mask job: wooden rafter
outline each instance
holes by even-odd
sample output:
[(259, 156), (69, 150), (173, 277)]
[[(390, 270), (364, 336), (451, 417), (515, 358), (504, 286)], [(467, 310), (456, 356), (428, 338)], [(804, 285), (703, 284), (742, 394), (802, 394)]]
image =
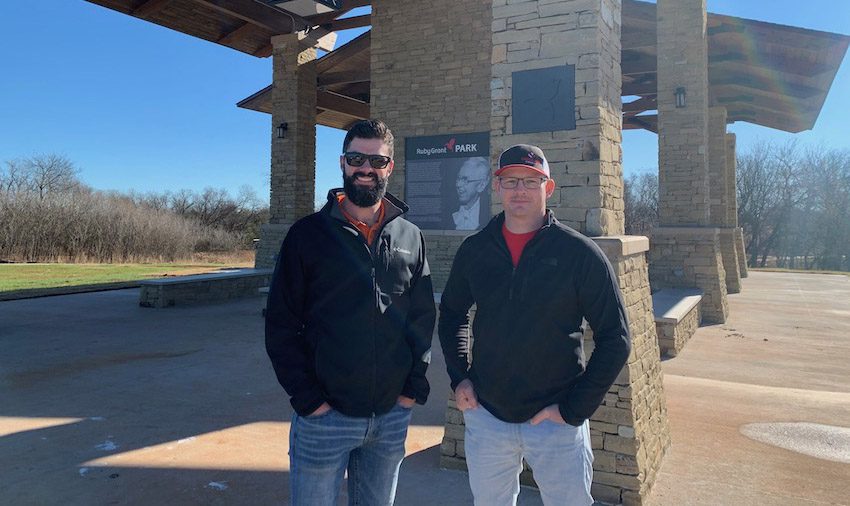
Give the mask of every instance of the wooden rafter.
[(363, 119), (367, 119), (369, 116), (370, 105), (366, 103), (338, 94), (326, 91), (317, 91), (317, 108), (339, 112), (351, 116)]
[(370, 73), (368, 68), (361, 68), (353, 71), (328, 72), (318, 75), (318, 86), (326, 86), (344, 84), (349, 84), (370, 81)]
[(657, 109), (657, 101), (655, 97), (643, 97), (639, 99), (622, 105), (622, 110), (625, 116), (633, 116), (648, 111)]
[(256, 28), (252, 23), (246, 22), (236, 28), (222, 35), (216, 42), (223, 45), (229, 45), (242, 39), (253, 30)]
[(267, 44), (257, 49), (253, 54), (254, 56), (263, 58), (271, 56), (273, 52), (273, 48), (272, 44)]
[(306, 21), (293, 15), (288, 16), (270, 6), (262, 4), (253, 0), (191, 0), (196, 3), (263, 28), (275, 34), (291, 33), (303, 29), (306, 25)]
[(340, 9), (326, 13), (318, 14), (306, 17), (307, 20), (314, 25), (319, 25), (327, 23), (336, 19), (346, 14), (355, 8), (371, 5), (371, 0), (346, 0)]

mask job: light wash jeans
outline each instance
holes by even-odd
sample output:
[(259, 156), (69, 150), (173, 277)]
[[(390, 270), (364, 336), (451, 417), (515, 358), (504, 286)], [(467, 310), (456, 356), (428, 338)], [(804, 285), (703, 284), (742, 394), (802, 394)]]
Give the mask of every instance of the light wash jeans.
[(483, 407), (478, 408), (464, 411), (465, 427), (465, 452), (469, 473), (470, 484), (476, 506), (515, 506), (520, 489), (519, 476), (522, 469), (522, 459), (525, 458), (531, 468), (545, 506), (588, 506), (594, 504), (590, 493), (593, 455), (590, 442), (588, 421), (578, 427), (559, 424), (547, 420), (535, 426), (528, 423), (515, 424), (504, 422), (496, 418)]
[(337, 501), (346, 468), (348, 469), (348, 505), (389, 506), (394, 502), (400, 464), (404, 456), (404, 445), (412, 410), (396, 404), (391, 411), (385, 414), (367, 418), (349, 417), (333, 409), (324, 414), (313, 417), (303, 417), (293, 414), (290, 432), (290, 478), (291, 504), (295, 506), (335, 506)]

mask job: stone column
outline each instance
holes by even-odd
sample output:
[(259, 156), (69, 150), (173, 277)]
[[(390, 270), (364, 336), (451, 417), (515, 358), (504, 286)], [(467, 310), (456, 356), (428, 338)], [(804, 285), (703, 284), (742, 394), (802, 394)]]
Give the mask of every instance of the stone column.
[[(282, 241), (290, 226), (300, 218), (314, 211), (316, 111), (316, 51), (302, 33), (272, 36), (273, 54), (273, 69), (271, 151), (270, 222), (261, 228), (261, 238), (255, 261), (256, 267), (273, 267)], [(283, 123), (287, 125), (284, 138), (280, 139), (277, 134), (278, 126)]]
[[(659, 121), (659, 203), (660, 226), (653, 230), (653, 244), (650, 254), (650, 279), (654, 290), (669, 287), (698, 287), (705, 293), (700, 311), (705, 321), (713, 323), (724, 322), (728, 313), (725, 273), (721, 256), (718, 230), (710, 226), (710, 202), (708, 152), (708, 131), (709, 123), (708, 100), (707, 16), (705, 0), (658, 0), (657, 8), (658, 80), (657, 97)], [(676, 99), (677, 89), (685, 92), (685, 107), (677, 107)]]
[[(579, 2), (554, 2), (550, 0), (493, 0), (491, 108), (491, 154), (494, 161), (503, 149), (518, 142), (539, 145), (546, 153), (558, 191), (547, 203), (561, 221), (589, 235), (605, 235), (595, 239), (614, 266), (626, 302), (634, 348), (627, 364), (590, 422), (595, 457), (593, 493), (598, 501), (639, 505), (647, 497), (669, 442), (669, 435), (645, 254), (649, 244), (645, 237), (614, 236), (623, 232), (621, 149), (620, 1), (594, 0)], [(575, 114), (575, 129), (522, 133), (514, 131), (517, 104), (513, 103), (516, 73), (546, 69), (559, 69), (575, 66), (575, 108), (562, 114)], [(444, 467), (465, 468), (463, 417), (450, 399), (446, 417), (446, 432), (441, 448), (441, 463)], [(534, 483), (529, 469), (520, 477), (525, 484)]]
[[(372, 0), (371, 63), (371, 116), (386, 121), (395, 135), (395, 168), (389, 182), (389, 191), (405, 200), (405, 138), (443, 134), (490, 131), (491, 13), (491, 0), (433, 0), (426, 2), (419, 0)], [(453, 258), (460, 244), (471, 232), (427, 230), (425, 234), (432, 280), (436, 291), (441, 291), (447, 280)]]
[[(621, 88), (620, 49), (621, 3), (614, 0), (591, 0), (580, 2), (555, 2), (543, 0), (508, 1), (493, 0), (493, 26), (491, 141), (491, 150), (494, 161), (501, 151), (513, 144), (526, 143), (538, 145), (546, 154), (557, 189), (549, 204), (559, 220), (588, 235), (623, 234), (624, 226), (621, 139)], [(575, 114), (575, 129), (527, 133), (514, 133), (513, 80), (516, 72), (575, 66), (575, 111), (557, 111), (557, 114)]]
[(730, 222), (730, 214), (729, 210), (735, 201), (731, 199), (728, 191), (729, 175), (726, 132), (727, 118), (727, 112), (725, 107), (711, 107), (709, 111), (709, 169), (710, 191), (710, 225), (720, 229), (719, 236), (722, 262), (724, 268), (727, 293), (740, 293), (740, 276), (736, 246), (736, 229), (734, 220)]
[[(671, 443), (660, 361), (660, 353), (652, 311), (646, 258), (649, 242), (646, 237), (624, 236), (610, 236), (594, 238), (614, 267), (625, 303), (632, 341), (632, 349), (627, 363), (605, 397), (603, 403), (592, 416), (590, 424), (592, 448), (594, 453), (592, 495), (596, 501), (610, 504), (641, 505), (647, 498), (655, 481), (664, 456)], [(448, 402), (445, 433), (441, 446), (441, 467), (453, 469), (466, 469), (464, 446), (464, 423), (462, 413), (457, 409), (452, 395)], [(584, 341), (585, 351), (589, 359), (593, 351), (592, 330), (587, 328)], [(533, 471), (526, 464), (521, 479), (522, 484), (534, 486)]]
[(671, 442), (663, 386), (660, 353), (652, 309), (646, 257), (650, 242), (644, 237), (620, 236), (594, 239), (614, 266), (626, 306), (632, 340), (632, 349), (628, 361), (600, 407), (591, 418), (591, 435), (594, 452), (594, 477), (592, 493), (595, 500), (607, 503), (629, 505), (643, 504), (648, 497), (665, 454)]
[(736, 154), (736, 135), (729, 133), (727, 137), (727, 190), (729, 206), (727, 208), (727, 222), (735, 228), (735, 244), (740, 278), (746, 278), (748, 274), (747, 269), (747, 261), (744, 247), (743, 230), (738, 224), (738, 210), (736, 186), (737, 159)]

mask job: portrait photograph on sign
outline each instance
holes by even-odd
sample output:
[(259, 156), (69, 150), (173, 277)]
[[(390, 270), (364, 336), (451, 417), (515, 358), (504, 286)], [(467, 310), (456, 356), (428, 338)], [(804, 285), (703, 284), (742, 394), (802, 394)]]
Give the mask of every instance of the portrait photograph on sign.
[(405, 217), (424, 230), (448, 230), (473, 231), (482, 229), (491, 219), (490, 204), (491, 200), (490, 183), (491, 168), (489, 162), (489, 132), (405, 138), (405, 197), (410, 209)]

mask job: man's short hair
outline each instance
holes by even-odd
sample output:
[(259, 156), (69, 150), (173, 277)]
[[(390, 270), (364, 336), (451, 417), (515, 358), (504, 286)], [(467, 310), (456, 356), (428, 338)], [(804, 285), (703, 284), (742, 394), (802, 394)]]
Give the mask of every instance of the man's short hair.
[(348, 131), (344, 139), (343, 148), (343, 152), (347, 152), (351, 142), (354, 138), (373, 139), (380, 139), (389, 147), (389, 155), (392, 159), (394, 152), (394, 137), (390, 129), (383, 121), (379, 120), (370, 119), (368, 120), (361, 120), (355, 123)]

